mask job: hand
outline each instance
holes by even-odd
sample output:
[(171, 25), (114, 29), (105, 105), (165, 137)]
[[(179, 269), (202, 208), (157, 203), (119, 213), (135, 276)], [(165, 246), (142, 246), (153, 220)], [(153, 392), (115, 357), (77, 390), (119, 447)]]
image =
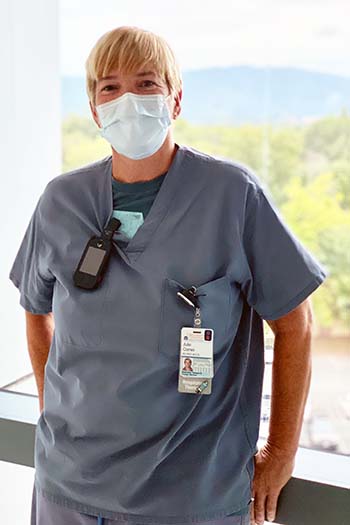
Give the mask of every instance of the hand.
[(250, 515), (251, 525), (263, 525), (265, 520), (272, 521), (275, 519), (277, 504), (277, 500), (281, 490), (291, 477), (295, 463), (295, 454), (284, 452), (268, 443), (267, 443), (254, 455), (255, 465), (255, 470), (253, 484), (252, 496), (254, 500), (251, 505), (251, 513)]

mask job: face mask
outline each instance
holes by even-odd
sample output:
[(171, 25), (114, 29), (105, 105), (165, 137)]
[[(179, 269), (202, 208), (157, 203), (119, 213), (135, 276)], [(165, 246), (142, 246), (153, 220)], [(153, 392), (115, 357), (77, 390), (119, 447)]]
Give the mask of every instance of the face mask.
[(141, 159), (149, 156), (158, 151), (164, 142), (171, 124), (171, 117), (166, 102), (170, 95), (166, 96), (161, 94), (143, 95), (139, 95), (128, 92), (121, 96), (106, 103), (95, 106), (102, 126), (100, 133), (112, 146), (116, 151), (132, 159)]

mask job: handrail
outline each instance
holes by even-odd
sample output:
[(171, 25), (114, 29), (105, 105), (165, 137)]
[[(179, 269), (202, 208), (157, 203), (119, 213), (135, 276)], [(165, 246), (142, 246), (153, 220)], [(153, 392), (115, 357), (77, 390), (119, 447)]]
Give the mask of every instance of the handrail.
[[(350, 521), (350, 457), (311, 450), (300, 447), (297, 452), (294, 472), (292, 477), (283, 488), (278, 499), (277, 513), (274, 523), (285, 525), (348, 525)], [(36, 424), (39, 416), (39, 405), (37, 396), (0, 389), (0, 460), (34, 468), (34, 449)], [(263, 443), (260, 439), (258, 443), (259, 448)]]

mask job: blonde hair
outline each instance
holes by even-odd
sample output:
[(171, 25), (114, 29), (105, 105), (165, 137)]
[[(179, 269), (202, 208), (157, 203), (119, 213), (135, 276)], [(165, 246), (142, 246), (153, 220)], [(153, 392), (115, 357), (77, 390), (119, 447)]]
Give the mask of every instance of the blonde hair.
[(120, 26), (102, 35), (91, 50), (85, 64), (86, 72), (86, 89), (90, 101), (95, 105), (96, 85), (97, 80), (107, 75), (114, 69), (130, 75), (140, 68), (146, 66), (152, 66), (155, 72), (161, 77), (168, 87), (171, 94), (179, 92), (182, 88), (182, 79), (179, 65), (174, 54), (166, 40), (150, 31), (133, 26)]

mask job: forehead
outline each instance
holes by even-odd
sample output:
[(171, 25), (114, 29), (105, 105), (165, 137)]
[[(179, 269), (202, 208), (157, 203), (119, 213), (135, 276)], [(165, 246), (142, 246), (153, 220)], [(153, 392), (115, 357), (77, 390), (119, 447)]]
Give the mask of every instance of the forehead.
[(127, 74), (125, 73), (121, 73), (117, 71), (112, 71), (106, 76), (99, 78), (97, 82), (102, 82), (108, 80), (120, 80), (128, 78), (133, 78), (152, 77), (156, 78), (160, 76), (154, 69), (142, 69), (142, 70), (135, 72)]

